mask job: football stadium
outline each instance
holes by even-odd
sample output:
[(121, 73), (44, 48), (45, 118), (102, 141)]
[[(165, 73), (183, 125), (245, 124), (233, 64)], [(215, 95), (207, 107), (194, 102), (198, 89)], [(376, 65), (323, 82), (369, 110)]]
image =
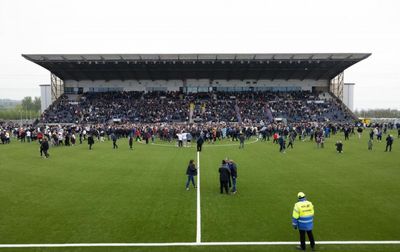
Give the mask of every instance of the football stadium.
[(297, 245), (304, 249), (299, 241), (299, 233), (306, 232), (306, 250), (329, 251), (400, 251), (399, 183), (400, 179), (398, 145), (395, 140), (400, 124), (390, 123), (365, 125), (352, 113), (352, 87), (345, 82), (344, 71), (361, 61), (368, 60), (370, 53), (273, 53), (269, 54), (22, 54), (25, 59), (50, 71), (50, 84), (42, 86), (42, 112), (39, 119), (29, 123), (1, 123), (0, 165), (0, 196), (1, 202), (0, 251), (294, 251)]

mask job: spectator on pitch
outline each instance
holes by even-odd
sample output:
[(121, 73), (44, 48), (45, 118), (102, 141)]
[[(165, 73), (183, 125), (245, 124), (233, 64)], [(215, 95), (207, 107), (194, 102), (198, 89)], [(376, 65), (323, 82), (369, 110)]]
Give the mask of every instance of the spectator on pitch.
[(10, 144), (10, 133), (7, 131), (6, 130), (5, 137), (5, 142), (6, 144)]
[(72, 133), (71, 138), (71, 143), (73, 147), (76, 143), (76, 138), (75, 133)]
[(357, 128), (358, 138), (360, 139), (362, 135), (363, 129), (360, 127)]
[(374, 131), (375, 130), (371, 129), (369, 135), (370, 139), (373, 140), (374, 136)]
[(92, 134), (89, 134), (88, 139), (89, 150), (92, 150), (92, 146), (94, 143), (94, 139)]
[(222, 164), (219, 169), (220, 179), (220, 193), (223, 194), (223, 189), (225, 189), (225, 191), (228, 195), (229, 194), (229, 190), (228, 185), (230, 181), (230, 177), (231, 175), (230, 170), (225, 160), (222, 160)]
[(187, 168), (186, 174), (188, 177), (186, 184), (186, 190), (189, 190), (189, 188), (190, 183), (191, 181), (195, 189), (197, 188), (194, 181), (194, 176), (197, 176), (197, 171), (196, 167), (194, 163), (194, 160), (190, 160), (189, 164)]
[(382, 141), (382, 131), (380, 128), (378, 131), (377, 137), (377, 141), (380, 142)]
[(26, 134), (26, 138), (28, 142), (29, 143), (30, 143), (32, 139), (31, 138), (31, 134), (32, 134), (30, 130), (29, 129), (25, 132)]
[(373, 145), (373, 141), (370, 139), (369, 138), (368, 145), (368, 150), (372, 150)]
[(345, 140), (349, 140), (349, 136), (350, 132), (351, 131), (349, 127), (346, 127), (344, 130), (344, 134)]
[(44, 153), (44, 158), (48, 158), (50, 156), (48, 152), (49, 148), (49, 144), (47, 138), (48, 137), (45, 137), (41, 144), (40, 151), (41, 156), (43, 156)]
[(186, 133), (187, 147), (191, 147), (192, 136), (190, 132)]
[(314, 252), (315, 242), (312, 231), (313, 230), (314, 208), (312, 202), (306, 200), (306, 196), (303, 192), (299, 192), (297, 196), (298, 196), (298, 202), (294, 206), (292, 217), (292, 224), (293, 228), (299, 230), (300, 238), (300, 247), (296, 247), (300, 250), (305, 251), (306, 247), (305, 238), (305, 234), (307, 233), (310, 243), (311, 248)]
[(295, 133), (293, 130), (289, 135), (289, 140), (288, 144), (286, 148), (289, 148), (290, 145), (291, 149), (293, 149), (293, 143), (295, 140)]
[(112, 131), (110, 138), (111, 136), (111, 139), (113, 143), (113, 149), (118, 149), (117, 141), (117, 137), (115, 133), (113, 132)]
[(338, 153), (342, 153), (343, 151), (343, 145), (341, 141), (337, 141), (335, 145), (336, 147), (336, 149)]
[(282, 153), (285, 153), (285, 140), (283, 135), (280, 135), (278, 139), (278, 144), (279, 142), (280, 147), (279, 151)]
[(386, 138), (386, 147), (385, 152), (389, 151), (388, 150), (388, 148), (390, 153), (392, 149), (393, 140), (394, 140), (392, 135), (389, 134)]
[(378, 126), (377, 128), (376, 126), (373, 130), (375, 136), (377, 136), (379, 132)]
[(321, 137), (318, 135), (315, 136), (315, 141), (317, 145), (317, 148), (320, 148), (321, 141)]
[(83, 134), (82, 130), (80, 130), (79, 135), (79, 143), (82, 144), (83, 142)]
[(70, 135), (68, 134), (66, 134), (65, 139), (65, 146), (70, 146)]
[(204, 142), (203, 136), (200, 135), (197, 140), (197, 151), (200, 152), (202, 151), (202, 146)]
[(321, 134), (320, 141), (320, 147), (323, 148), (324, 148), (325, 137), (322, 135)]
[(273, 134), (273, 143), (278, 143), (279, 134), (276, 132)]
[(244, 145), (245, 137), (243, 133), (240, 133), (239, 138), (240, 146), (239, 144), (239, 149), (243, 149), (244, 147)]
[(40, 145), (42, 143), (43, 137), (43, 133), (42, 132), (38, 132), (37, 135), (37, 139)]
[(129, 136), (128, 144), (129, 143), (130, 150), (134, 149), (133, 148), (133, 137), (131, 133)]
[(187, 133), (186, 132), (182, 132), (181, 134), (182, 138), (182, 143), (183, 147), (187, 147)]
[(182, 133), (178, 133), (177, 135), (176, 133), (178, 140), (178, 147), (183, 147), (183, 138)]
[(237, 190), (237, 167), (236, 163), (232, 160), (229, 160), (228, 162), (228, 166), (230, 170), (231, 177), (232, 183), (232, 190), (231, 190), (233, 194), (236, 194)]

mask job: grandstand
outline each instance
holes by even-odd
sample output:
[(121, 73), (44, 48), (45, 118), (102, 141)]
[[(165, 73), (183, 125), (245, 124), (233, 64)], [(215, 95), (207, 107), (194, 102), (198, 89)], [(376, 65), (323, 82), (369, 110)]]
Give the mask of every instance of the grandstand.
[(221, 122), (258, 122), (281, 118), (290, 122), (309, 121), (322, 122), (326, 121), (349, 122), (356, 118), (343, 103), (344, 70), (356, 63), (370, 56), (370, 54), (345, 53), (347, 54), (136, 54), (22, 55), (27, 59), (51, 71), (51, 94), (53, 103), (43, 114), (41, 119), (42, 123), (106, 123), (114, 121), (131, 122), (202, 122), (206, 121)]

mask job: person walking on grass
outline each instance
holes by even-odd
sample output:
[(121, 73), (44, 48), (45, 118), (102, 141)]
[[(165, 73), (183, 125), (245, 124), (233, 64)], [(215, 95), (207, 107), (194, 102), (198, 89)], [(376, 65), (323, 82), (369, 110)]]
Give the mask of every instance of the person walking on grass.
[(283, 135), (280, 135), (278, 139), (278, 142), (280, 146), (279, 152), (282, 153), (286, 153), (285, 150), (285, 140)]
[(48, 152), (49, 148), (49, 144), (47, 138), (48, 137), (45, 137), (41, 144), (40, 149), (40, 153), (42, 157), (44, 153), (44, 158), (48, 158), (50, 156)]
[(131, 150), (133, 150), (133, 136), (131, 133), (129, 136), (129, 141), (128, 141), (130, 149)]
[(337, 153), (342, 153), (343, 151), (343, 143), (341, 141), (337, 141), (336, 145), (335, 143)]
[(239, 138), (240, 143), (239, 148), (240, 149), (244, 149), (244, 145), (245, 137), (243, 133), (240, 133)]
[(190, 183), (191, 181), (195, 189), (197, 188), (195, 183), (194, 180), (194, 176), (197, 176), (197, 169), (194, 163), (194, 159), (190, 160), (189, 164), (186, 171), (186, 174), (188, 177), (186, 184), (186, 190), (189, 190), (189, 188)]
[(229, 160), (228, 163), (228, 168), (229, 166), (232, 182), (232, 188), (231, 192), (234, 194), (236, 194), (237, 190), (237, 167), (236, 163), (232, 160)]
[(385, 152), (389, 151), (388, 150), (388, 148), (390, 153), (392, 149), (393, 140), (393, 136), (392, 135), (388, 135), (386, 138), (386, 147)]
[(287, 149), (288, 149), (290, 145), (291, 149), (293, 149), (293, 143), (295, 139), (295, 133), (293, 130), (289, 135), (289, 142), (286, 148)]
[(113, 149), (118, 149), (117, 141), (117, 137), (115, 133), (113, 132), (111, 135), (111, 139), (113, 143)]
[(94, 143), (94, 139), (92, 134), (89, 134), (88, 139), (89, 150), (92, 150), (92, 146)]
[(198, 139), (197, 140), (197, 151), (200, 152), (202, 151), (202, 146), (204, 142), (203, 136), (200, 135)]
[(230, 181), (231, 172), (225, 160), (222, 160), (222, 163), (219, 169), (220, 179), (220, 193), (223, 194), (223, 190), (225, 189), (226, 194), (229, 194), (229, 189), (228, 185)]
[(315, 248), (315, 242), (312, 231), (313, 230), (314, 208), (312, 203), (306, 199), (306, 195), (302, 192), (299, 192), (297, 196), (298, 196), (298, 201), (299, 202), (295, 203), (292, 215), (292, 224), (293, 228), (299, 230), (300, 238), (300, 245), (296, 248), (303, 251), (306, 249), (305, 238), (306, 232), (309, 239), (311, 248), (314, 252)]
[(368, 142), (368, 150), (372, 150), (373, 144), (373, 142), (371, 138), (370, 138)]

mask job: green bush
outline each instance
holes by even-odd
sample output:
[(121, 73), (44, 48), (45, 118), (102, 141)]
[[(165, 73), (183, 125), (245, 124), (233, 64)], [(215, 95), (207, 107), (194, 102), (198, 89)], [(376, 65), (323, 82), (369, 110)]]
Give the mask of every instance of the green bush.
[(29, 119), (34, 119), (38, 118), (40, 114), (39, 113), (38, 111), (21, 110), (14, 108), (12, 109), (0, 109), (0, 120), (10, 120)]

